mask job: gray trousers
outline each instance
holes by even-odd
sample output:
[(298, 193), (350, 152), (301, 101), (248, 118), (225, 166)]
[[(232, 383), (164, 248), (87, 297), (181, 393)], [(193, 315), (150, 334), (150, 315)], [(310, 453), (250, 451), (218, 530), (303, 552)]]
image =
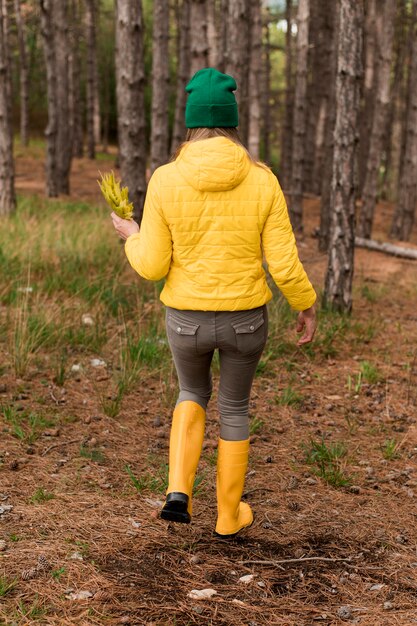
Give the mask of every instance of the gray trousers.
[(177, 403), (190, 399), (206, 409), (212, 392), (211, 364), (215, 348), (219, 350), (220, 374), (218, 405), (220, 416), (220, 438), (228, 440), (243, 440), (249, 438), (249, 420), (248, 413), (251, 387), (257, 366), (267, 340), (268, 330), (268, 315), (266, 305), (254, 309), (238, 311), (200, 311), (182, 310), (166, 307), (166, 327), (168, 340), (173, 356), (179, 382), (180, 391)]

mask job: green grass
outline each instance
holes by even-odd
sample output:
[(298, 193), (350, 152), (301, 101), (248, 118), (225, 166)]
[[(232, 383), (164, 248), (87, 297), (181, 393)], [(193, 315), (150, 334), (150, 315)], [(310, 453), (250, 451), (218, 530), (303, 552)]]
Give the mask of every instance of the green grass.
[(400, 449), (400, 443), (393, 439), (387, 439), (381, 447), (381, 449), (383, 456), (386, 460), (394, 460), (400, 458), (401, 455), (399, 451)]
[(41, 504), (46, 502), (54, 498), (55, 497), (53, 493), (49, 492), (48, 492), (41, 487), (39, 487), (31, 497), (29, 501), (33, 504)]
[(17, 583), (17, 579), (11, 579), (5, 576), (1, 575), (0, 576), (0, 597), (4, 597), (12, 591), (15, 587)]
[(17, 616), (22, 616), (29, 619), (34, 620), (42, 619), (46, 614), (46, 609), (40, 603), (38, 599), (38, 594), (35, 594), (35, 598), (32, 603), (28, 602), (24, 602), (23, 600), (19, 600), (17, 604)]
[[(158, 468), (152, 471), (147, 471), (138, 476), (136, 476), (130, 466), (127, 463), (124, 468), (136, 490), (140, 493), (147, 491), (154, 493), (161, 493), (165, 494), (168, 487), (168, 464), (163, 464)], [(204, 478), (204, 474), (196, 474), (194, 482), (193, 491), (194, 495), (200, 491), (200, 486)]]
[(324, 480), (333, 487), (344, 487), (349, 486), (352, 482), (352, 478), (346, 474), (340, 460), (347, 455), (347, 450), (345, 444), (340, 442), (336, 442), (327, 444), (322, 437), (321, 441), (310, 438), (309, 442), (301, 444), (305, 457), (305, 462), (312, 466), (313, 472)]
[(290, 385), (289, 385), (283, 389), (280, 395), (275, 396), (275, 403), (279, 405), (292, 406), (297, 407), (301, 405), (303, 401), (303, 395), (296, 390)]
[(19, 412), (16, 409), (13, 405), (0, 405), (0, 411), (5, 421), (9, 426), (9, 430), (13, 436), (28, 444), (32, 444), (39, 438), (45, 429), (55, 425), (54, 421), (36, 412), (30, 412), (27, 410)]
[(65, 567), (61, 567), (57, 569), (56, 569), (51, 572), (52, 577), (56, 580), (59, 581), (62, 576), (66, 573), (66, 569)]
[(105, 461), (105, 457), (103, 453), (99, 450), (96, 448), (89, 448), (82, 445), (79, 451), (79, 455), (83, 458), (85, 458), (97, 463), (102, 463)]
[(375, 384), (383, 380), (383, 376), (380, 370), (373, 364), (368, 361), (362, 361), (360, 364), (360, 371), (364, 380), (370, 384)]
[(264, 422), (260, 419), (255, 416), (250, 419), (249, 427), (249, 431), (250, 435), (258, 434), (262, 429), (264, 425)]

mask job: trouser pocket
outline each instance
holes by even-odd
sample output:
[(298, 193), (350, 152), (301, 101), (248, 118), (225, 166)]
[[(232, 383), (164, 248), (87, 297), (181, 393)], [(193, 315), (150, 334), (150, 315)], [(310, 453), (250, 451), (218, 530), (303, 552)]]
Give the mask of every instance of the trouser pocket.
[(250, 354), (262, 350), (265, 345), (267, 337), (267, 321), (265, 309), (264, 307), (260, 309), (245, 311), (242, 315), (242, 319), (231, 323), (235, 334), (237, 352), (244, 354)]
[(174, 347), (185, 349), (192, 351), (197, 351), (197, 332), (200, 325), (187, 320), (185, 316), (178, 313), (172, 313), (170, 310), (167, 314), (166, 321), (167, 334), (169, 343)]

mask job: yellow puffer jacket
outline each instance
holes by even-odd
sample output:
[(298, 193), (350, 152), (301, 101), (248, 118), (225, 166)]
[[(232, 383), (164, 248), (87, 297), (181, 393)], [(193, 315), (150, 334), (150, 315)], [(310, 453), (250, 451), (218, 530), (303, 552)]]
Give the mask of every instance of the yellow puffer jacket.
[(263, 253), (272, 277), (292, 307), (297, 310), (306, 310), (316, 301), (316, 294), (300, 262), (284, 196), (276, 177), (268, 168), (257, 166), (249, 160), (243, 148), (224, 136), (186, 143), (177, 160), (156, 169), (149, 182), (140, 232), (129, 236), (125, 243), (125, 251), (132, 268), (147, 280), (167, 279), (160, 297), (165, 305), (184, 310), (244, 310), (258, 307), (271, 300), (272, 294), (267, 284), (263, 261)]

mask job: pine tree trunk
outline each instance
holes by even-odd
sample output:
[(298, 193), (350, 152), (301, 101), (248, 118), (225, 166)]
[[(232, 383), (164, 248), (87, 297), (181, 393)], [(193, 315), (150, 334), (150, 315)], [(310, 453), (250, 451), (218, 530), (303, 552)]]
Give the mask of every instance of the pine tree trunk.
[(362, 196), (363, 201), (360, 216), (358, 234), (366, 239), (371, 237), (374, 212), (377, 199), (379, 170), (381, 161), (381, 154), (386, 127), (390, 93), (390, 82), (392, 53), (396, 6), (396, 0), (385, 0), (383, 16), (383, 25), (378, 42), (378, 56), (376, 80), (376, 95), (374, 107), (368, 158)]
[(301, 232), (303, 228), (303, 174), (306, 136), (306, 104), (307, 82), (308, 31), (309, 19), (309, 0), (299, 0), (297, 18), (298, 31), (297, 36), (297, 67), (295, 87), (293, 127), (292, 167), (291, 186), (290, 196), (291, 200), (290, 207), (290, 215), (293, 228), (296, 232)]
[(82, 69), (80, 49), (81, 49), (81, 35), (80, 31), (81, 15), (80, 0), (72, 0), (70, 5), (71, 21), (70, 39), (69, 72), (69, 93), (70, 123), (72, 131), (73, 151), (73, 156), (79, 158), (83, 158), (84, 148), (83, 115), (83, 103), (81, 82), (82, 74)]
[(333, 309), (342, 312), (350, 312), (352, 307), (352, 284), (354, 268), (355, 208), (356, 187), (357, 183), (355, 172), (358, 129), (358, 117), (360, 105), (360, 82), (362, 67), (362, 26), (363, 14), (362, 5), (355, 0), (340, 0), (339, 7), (337, 45), (337, 69), (335, 89), (335, 132), (331, 195), (331, 204), (332, 208), (328, 265), (325, 283), (324, 302)]
[(13, 132), (11, 112), (10, 100), (11, 90), (11, 73), (9, 52), (8, 31), (8, 23), (7, 4), (6, 0), (0, 0), (0, 216), (9, 215), (15, 211), (16, 207), (16, 200), (14, 184), (13, 136)]
[(218, 67), (219, 71), (224, 73), (226, 69), (228, 56), (228, 20), (227, 20), (229, 0), (220, 0), (220, 17), (219, 42)]
[(322, 80), (326, 80), (328, 85), (326, 107), (326, 115), (324, 133), (324, 142), (322, 168), (318, 170), (316, 175), (317, 183), (317, 189), (320, 189), (321, 193), (319, 240), (319, 250), (323, 252), (327, 252), (329, 244), (329, 240), (331, 205), (331, 190), (334, 156), (334, 138), (335, 116), (336, 105), (335, 98), (335, 88), (337, 65), (336, 19), (337, 17), (337, 11), (334, 6), (329, 18), (329, 32), (326, 44), (326, 54), (328, 58), (328, 66)]
[(100, 131), (99, 113), (98, 90), (97, 57), (96, 38), (97, 9), (96, 0), (85, 0), (86, 10), (86, 33), (87, 55), (87, 78), (86, 89), (87, 111), (87, 156), (91, 159), (95, 158), (97, 135)]
[(261, 0), (252, 0), (250, 8), (250, 54), (249, 77), (249, 118), (248, 141), (248, 147), (249, 151), (255, 159), (259, 159), (260, 155), (260, 118), (261, 114), (259, 84), (262, 68), (262, 25)]
[(146, 147), (144, 93), (145, 82), (144, 59), (144, 26), (141, 0), (116, 0), (116, 88), (118, 115), (118, 132), (120, 167), (123, 184), (128, 186), (130, 199), (134, 204), (134, 216), (136, 221), (141, 221), (146, 190)]
[(327, 117), (329, 113), (329, 100), (332, 81), (333, 27), (335, 0), (312, 0), (311, 5), (312, 12), (310, 16), (309, 47), (309, 71), (310, 79), (307, 92), (308, 109), (307, 116), (307, 134), (305, 150), (304, 189), (320, 195), (321, 189), (323, 163), (324, 159), (325, 133)]
[(190, 20), (191, 25), (190, 36), (190, 46), (191, 60), (190, 77), (194, 75), (198, 70), (208, 67), (209, 59), (209, 52), (207, 26), (207, 0), (190, 0), (191, 7)]
[(382, 193), (383, 197), (389, 200), (396, 200), (400, 170), (401, 149), (404, 125), (403, 123), (406, 116), (406, 108), (404, 104), (407, 100), (407, 90), (406, 69), (411, 62), (407, 55), (411, 50), (413, 43), (412, 39), (413, 29), (409, 27), (408, 12), (407, 8), (408, 0), (398, 0), (398, 23), (394, 37), (395, 45), (395, 60), (393, 82), (391, 91), (392, 95), (389, 110), (384, 152), (385, 154), (384, 172)]
[(190, 49), (189, 45), (190, 31), (190, 0), (182, 0), (182, 4), (179, 8), (178, 21), (178, 42), (177, 47), (178, 63), (176, 93), (175, 113), (171, 147), (171, 152), (173, 154), (185, 137), (185, 108), (187, 95), (185, 91), (186, 85), (191, 77), (190, 74)]
[[(262, 79), (261, 97), (262, 109), (262, 125), (261, 123), (262, 135), (263, 159), (266, 163), (270, 163), (271, 157), (271, 144), (270, 140), (271, 126), (271, 107), (270, 103), (271, 91), (271, 68), (270, 45), (270, 15), (269, 10), (267, 10), (263, 26), (264, 33), (263, 40), (263, 66), (261, 75)], [(280, 176), (281, 183), (283, 183)]]
[(364, 41), (364, 66), (363, 89), (363, 103), (360, 116), (360, 141), (358, 154), (359, 170), (359, 189), (361, 194), (363, 189), (369, 152), (370, 139), (372, 127), (374, 105), (375, 101), (377, 45), (377, 33), (381, 31), (382, 27), (382, 15), (381, 11), (377, 11), (377, 0), (368, 0), (365, 4), (366, 12), (365, 18)]
[(209, 58), (208, 61), (210, 67), (218, 68), (219, 59), (219, 35), (217, 25), (217, 21), (216, 0), (207, 0), (207, 35), (209, 52), (208, 53)]
[(48, 123), (45, 133), (47, 141), (46, 174), (46, 185), (47, 195), (51, 197), (69, 193), (69, 178), (72, 155), (72, 144), (71, 127), (68, 122), (70, 109), (69, 104), (69, 69), (68, 36), (68, 23), (67, 0), (40, 0), (41, 18), (41, 25), (47, 74), (48, 110)]
[(28, 116), (29, 94), (28, 56), (26, 38), (26, 25), (21, 10), (21, 0), (14, 0), (15, 17), (17, 30), (19, 51), (20, 77), (20, 141), (23, 146), (28, 146), (28, 126), (29, 120)]
[(412, 48), (410, 58), (410, 66), (408, 80), (408, 96), (405, 126), (405, 141), (403, 165), (401, 170), (398, 189), (398, 200), (391, 229), (391, 236), (407, 242), (410, 238), (415, 218), (417, 199), (417, 0), (413, 0), (413, 22), (411, 27), (412, 31)]
[(280, 177), (281, 183), (284, 189), (289, 190), (291, 185), (292, 163), (293, 137), (294, 90), (293, 69), (293, 46), (292, 23), (292, 0), (286, 0), (286, 40), (285, 51), (286, 55), (285, 66), (285, 108), (281, 147), (280, 168)]
[(230, 0), (228, 14), (228, 51), (227, 58), (226, 73), (232, 75), (235, 79), (237, 84), (236, 97), (239, 109), (239, 120), (238, 129), (240, 137), (244, 144), (247, 144), (248, 136), (248, 92), (249, 70), (250, 47), (249, 30), (249, 17), (250, 13), (248, 0)]
[(151, 174), (158, 167), (167, 162), (168, 156), (168, 100), (169, 78), (169, 4), (164, 0), (154, 0), (153, 11), (153, 44), (152, 67), (152, 101), (151, 124), (151, 149), (150, 164)]

